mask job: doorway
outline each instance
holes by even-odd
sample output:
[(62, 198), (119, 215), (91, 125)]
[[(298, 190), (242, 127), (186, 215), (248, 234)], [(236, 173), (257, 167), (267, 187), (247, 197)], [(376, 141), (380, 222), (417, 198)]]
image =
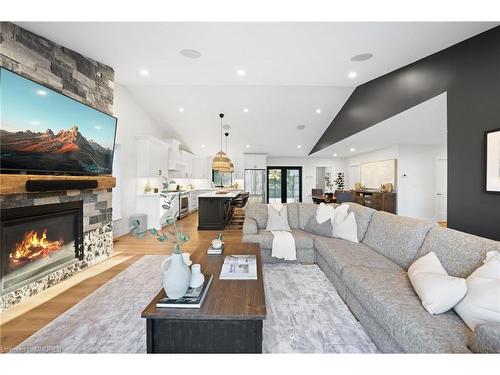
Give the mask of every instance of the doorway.
[(445, 225), (447, 221), (447, 158), (435, 158), (435, 203), (436, 221), (441, 224)]
[(302, 202), (302, 167), (267, 167), (267, 203), (283, 203)]

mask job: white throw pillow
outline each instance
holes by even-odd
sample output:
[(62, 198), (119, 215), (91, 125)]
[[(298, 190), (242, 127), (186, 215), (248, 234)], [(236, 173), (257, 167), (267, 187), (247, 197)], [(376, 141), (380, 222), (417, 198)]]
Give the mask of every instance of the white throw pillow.
[(282, 205), (280, 209), (277, 208), (270, 203), (268, 206), (268, 219), (267, 223), (266, 230), (271, 231), (291, 231), (288, 221), (287, 209), (286, 205)]
[(333, 227), (332, 231), (333, 237), (344, 239), (353, 242), (358, 243), (357, 232), (357, 225), (354, 213), (352, 212), (348, 213), (349, 205), (339, 205), (335, 210), (335, 215), (333, 221)]
[(324, 203), (320, 203), (317, 209), (316, 214), (316, 220), (318, 224), (321, 224), (325, 222), (330, 219), (331, 219), (332, 223), (334, 218), (335, 213), (335, 209), (333, 206), (329, 205), (325, 205)]
[(489, 252), (484, 264), (477, 269), (466, 279), (467, 285), (467, 293), (464, 299), (460, 303), (455, 306), (455, 310), (469, 328), (474, 331), (477, 324), (486, 323), (500, 322), (500, 260), (497, 252)]
[(424, 308), (431, 314), (438, 314), (443, 313), (453, 308), (465, 295), (467, 291), (466, 279), (449, 276), (437, 257), (433, 251), (419, 258), (408, 268), (408, 276), (415, 291), (419, 297)]

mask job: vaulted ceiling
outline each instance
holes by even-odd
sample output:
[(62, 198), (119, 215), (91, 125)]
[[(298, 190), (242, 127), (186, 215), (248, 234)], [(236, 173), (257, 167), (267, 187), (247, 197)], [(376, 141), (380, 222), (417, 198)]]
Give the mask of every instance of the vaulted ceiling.
[[(187, 148), (198, 154), (213, 154), (219, 147), (218, 112), (226, 113), (225, 123), (231, 126), (230, 151), (234, 153), (263, 152), (278, 156), (306, 156), (351, 94), (356, 86), (401, 67), (495, 26), (491, 23), (228, 23), (50, 23), (20, 22), (21, 26), (115, 68), (116, 83), (127, 87), (142, 106), (161, 124), (176, 131)], [(200, 58), (190, 59), (179, 54), (182, 49), (195, 49), (202, 53)], [(351, 57), (362, 53), (373, 53), (373, 58), (363, 62), (352, 62)], [(356, 78), (349, 78), (349, 72), (357, 72)], [(144, 76), (139, 73), (144, 68), (150, 75)], [(238, 75), (237, 70), (244, 70), (246, 75)], [(298, 130), (297, 125), (305, 125), (305, 130)]]

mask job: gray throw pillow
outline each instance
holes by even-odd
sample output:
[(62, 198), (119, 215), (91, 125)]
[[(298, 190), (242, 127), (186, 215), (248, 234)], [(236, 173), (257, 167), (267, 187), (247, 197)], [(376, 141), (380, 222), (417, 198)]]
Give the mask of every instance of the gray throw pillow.
[(333, 237), (331, 220), (330, 219), (320, 224), (317, 221), (315, 215), (311, 216), (306, 225), (304, 228), (304, 231), (314, 234), (323, 236), (328, 237)]

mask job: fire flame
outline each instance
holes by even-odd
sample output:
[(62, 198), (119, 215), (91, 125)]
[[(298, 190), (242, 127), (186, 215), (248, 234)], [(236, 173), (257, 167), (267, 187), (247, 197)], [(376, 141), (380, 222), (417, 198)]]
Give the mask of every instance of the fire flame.
[(42, 257), (48, 257), (53, 252), (58, 250), (62, 247), (64, 242), (62, 239), (52, 242), (47, 240), (47, 229), (44, 229), (40, 238), (37, 231), (32, 230), (24, 234), (24, 238), (20, 243), (16, 243), (14, 251), (9, 254), (11, 265), (15, 267)]

